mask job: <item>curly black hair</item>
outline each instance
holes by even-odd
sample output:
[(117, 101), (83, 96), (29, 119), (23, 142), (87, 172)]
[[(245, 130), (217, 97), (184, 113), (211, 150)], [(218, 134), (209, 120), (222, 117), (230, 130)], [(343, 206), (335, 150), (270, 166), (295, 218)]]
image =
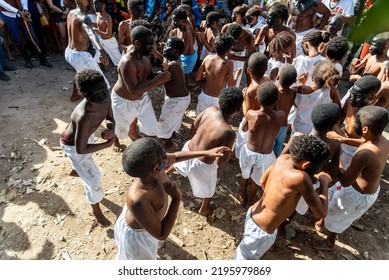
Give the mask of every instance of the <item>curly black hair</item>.
[(235, 40), (238, 40), (240, 37), (243, 31), (243, 27), (236, 23), (231, 23), (228, 27), (226, 33), (230, 34)]
[(277, 14), (283, 21), (283, 22), (287, 22), (287, 21), (289, 17), (289, 11), (288, 7), (284, 4), (279, 2), (275, 2), (270, 8), (268, 12), (268, 14), (273, 13)]
[(256, 53), (251, 54), (248, 61), (248, 67), (253, 75), (256, 77), (263, 77), (268, 67), (268, 59), (265, 54), (258, 52), (254, 52)]
[(213, 12), (209, 12), (206, 16), (206, 23), (207, 27), (209, 27), (215, 22), (219, 22), (220, 18), (220, 16), (218, 12), (217, 12), (211, 11)]
[(337, 104), (333, 103), (328, 103), (324, 104), (320, 104), (314, 107), (314, 108), (311, 114), (311, 118), (314, 128), (319, 132), (320, 132), (324, 133), (329, 131), (332, 130), (333, 126), (338, 122), (342, 114), (340, 107)]
[(241, 107), (243, 102), (243, 96), (242, 91), (240, 88), (234, 87), (230, 87), (228, 88), (224, 88), (221, 93), (219, 100), (219, 107), (222, 114), (230, 115), (240, 110)]
[(132, 22), (131, 21), (130, 28), (131, 30), (136, 27), (139, 26), (143, 26), (151, 30), (152, 26), (152, 25), (148, 20), (142, 19), (137, 19)]
[(172, 17), (176, 17), (177, 19), (186, 20), (188, 16), (186, 10), (182, 7), (177, 7), (172, 13)]
[(307, 42), (309, 42), (312, 46), (317, 47), (322, 43), (326, 43), (329, 42), (330, 38), (330, 33), (326, 31), (318, 30), (314, 30), (303, 36), (302, 43)]
[(365, 96), (369, 96), (374, 94), (378, 92), (378, 91), (381, 87), (381, 81), (376, 77), (372, 75), (367, 75), (362, 77), (356, 81), (351, 89), (351, 91), (357, 91), (357, 92), (362, 94)]
[(217, 35), (215, 39), (215, 45), (216, 51), (218, 55), (225, 55), (231, 48), (234, 42), (234, 41), (233, 37), (225, 33), (221, 33)]
[(338, 36), (330, 40), (327, 46), (326, 54), (329, 59), (333, 60), (338, 61), (342, 60), (349, 50), (348, 39), (342, 36)]
[(91, 96), (100, 94), (103, 91), (108, 91), (107, 85), (105, 81), (104, 77), (99, 71), (92, 69), (86, 69), (77, 73), (75, 77), (75, 82), (78, 89), (81, 93), (85, 94), (85, 93), (89, 95), (91, 98)]
[(297, 163), (305, 160), (311, 162), (309, 170), (304, 170), (311, 174), (318, 172), (320, 167), (326, 162), (330, 155), (329, 145), (323, 141), (311, 135), (302, 135), (300, 136), (296, 136), (292, 141), (289, 148), (290, 154), (293, 161)]
[(149, 29), (143, 26), (136, 26), (136, 27), (132, 29), (130, 34), (131, 40), (133, 43), (137, 40), (142, 42), (147, 38), (150, 36), (154, 37), (154, 36), (153, 32)]
[(269, 46), (269, 50), (270, 54), (272, 54), (276, 52), (285, 53), (286, 50), (294, 44), (294, 38), (291, 34), (291, 33), (286, 31), (282, 31), (276, 35), (270, 43)]
[(259, 103), (264, 106), (270, 106), (274, 105), (278, 98), (278, 89), (276, 85), (272, 82), (268, 82), (262, 83), (258, 88), (256, 93)]
[(297, 72), (295, 68), (295, 67), (290, 64), (288, 64), (284, 66), (279, 75), (279, 83), (284, 87), (289, 87), (296, 82), (297, 78)]

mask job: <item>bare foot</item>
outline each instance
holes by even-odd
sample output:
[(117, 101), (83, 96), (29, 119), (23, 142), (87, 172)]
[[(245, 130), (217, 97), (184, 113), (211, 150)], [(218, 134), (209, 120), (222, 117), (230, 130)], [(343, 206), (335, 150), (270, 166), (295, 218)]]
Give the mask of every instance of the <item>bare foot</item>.
[(122, 144), (120, 145), (116, 145), (116, 143), (113, 147), (113, 151), (117, 153), (122, 152), (126, 149), (126, 145)]
[(214, 210), (216, 210), (217, 206), (213, 203), (211, 202), (208, 207), (207, 209), (200, 208), (198, 212), (201, 215), (207, 217), (212, 215)]
[(315, 224), (315, 227), (316, 231), (321, 232), (323, 231), (323, 227), (324, 219), (322, 219), (318, 220)]
[(240, 203), (241, 206), (245, 208), (246, 207), (247, 199), (245, 195), (238, 194), (238, 199)]
[(333, 251), (335, 248), (335, 246), (330, 244), (327, 240), (325, 240), (321, 241), (315, 240), (310, 243), (311, 247), (317, 250), (324, 251)]
[(79, 176), (76, 170), (72, 169), (72, 170), (69, 174), (69, 176), (78, 177), (79, 177)]
[(76, 101), (80, 99), (83, 99), (84, 97), (80, 95), (73, 96), (73, 94), (70, 98), (71, 103), (72, 102)]
[(98, 224), (102, 227), (105, 228), (110, 226), (111, 224), (111, 222), (105, 217), (100, 208), (99, 203), (97, 203), (92, 205), (93, 214), (96, 219)]

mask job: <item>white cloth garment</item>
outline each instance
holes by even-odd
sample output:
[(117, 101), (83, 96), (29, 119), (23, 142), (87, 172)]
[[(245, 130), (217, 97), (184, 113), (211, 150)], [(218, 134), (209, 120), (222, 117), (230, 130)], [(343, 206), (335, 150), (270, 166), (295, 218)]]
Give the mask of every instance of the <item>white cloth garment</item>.
[(134, 229), (128, 226), (125, 220), (125, 215), (127, 211), (127, 205), (125, 205), (119, 217), (116, 222), (114, 230), (114, 238), (116, 243), (118, 247), (118, 253), (116, 257), (117, 260), (156, 260), (157, 258), (158, 244), (159, 240), (154, 237), (145, 230), (143, 229)]
[[(66, 155), (71, 163), (72, 167), (77, 173), (81, 179), (83, 183), (85, 193), (88, 203), (93, 204), (99, 203), (104, 197), (104, 192), (101, 183), (101, 177), (100, 172), (93, 160), (93, 153), (85, 154), (78, 154), (76, 150), (76, 146), (70, 146), (63, 144), (60, 140), (60, 145)], [(88, 144), (93, 144), (95, 139), (94, 133), (88, 139)]]
[(250, 207), (247, 212), (246, 217), (243, 237), (237, 248), (235, 253), (233, 257), (234, 260), (256, 260), (260, 259), (265, 252), (269, 250), (276, 240), (277, 230), (271, 234), (268, 233), (263, 230), (256, 224), (252, 218), (252, 207)]
[[(214, 194), (216, 189), (217, 173), (218, 166), (215, 162), (211, 164), (207, 164), (203, 162), (196, 158), (188, 160), (179, 162), (174, 164), (175, 170), (185, 177), (188, 177), (192, 190), (194, 196), (200, 198), (211, 198)], [(181, 151), (190, 151), (190, 146), (189, 148), (190, 141), (187, 141)]]
[(201, 91), (200, 95), (198, 97), (198, 102), (196, 108), (196, 114), (198, 115), (202, 112), (208, 108), (212, 106), (219, 108), (219, 98), (210, 96)]
[[(105, 52), (107, 53), (111, 60), (114, 65), (117, 66), (122, 56), (120, 52), (118, 43), (115, 37), (111, 37), (110, 39), (105, 40), (100, 37), (102, 36), (97, 35), (97, 37)], [(97, 49), (94, 58), (98, 64), (99, 62), (100, 64), (100, 58), (99, 60), (100, 53)]]
[(116, 94), (116, 93), (113, 89), (111, 94), (113, 115), (116, 123), (115, 128), (115, 133), (120, 140), (128, 136), (128, 134), (131, 124), (135, 118), (138, 118), (139, 130), (143, 133), (149, 136), (156, 136), (158, 132), (158, 124), (152, 105), (151, 100), (146, 92), (141, 99), (133, 101), (128, 100), (123, 98)]
[[(303, 215), (307, 212), (309, 207), (304, 198), (303, 199), (302, 195), (296, 207), (296, 211), (301, 215)], [(316, 191), (320, 186), (320, 182), (317, 181), (314, 185), (313, 183), (313, 187)]]
[(165, 96), (165, 100), (162, 108), (160, 117), (158, 123), (158, 137), (160, 138), (167, 139), (171, 138), (172, 134), (180, 129), (182, 121), (183, 116), (190, 103), (191, 98), (189, 94), (188, 96), (181, 97), (176, 97), (170, 98), (172, 97)]

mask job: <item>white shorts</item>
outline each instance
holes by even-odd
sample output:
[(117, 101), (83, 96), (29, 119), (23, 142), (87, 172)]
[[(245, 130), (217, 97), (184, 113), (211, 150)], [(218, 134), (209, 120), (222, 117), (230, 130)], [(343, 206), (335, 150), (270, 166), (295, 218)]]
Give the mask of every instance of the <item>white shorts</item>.
[(152, 105), (151, 100), (146, 92), (142, 99), (133, 101), (128, 100), (118, 96), (114, 90), (112, 90), (111, 98), (112, 100), (112, 107), (114, 118), (116, 123), (115, 128), (115, 133), (120, 140), (128, 136), (128, 134), (131, 124), (135, 118), (138, 118), (139, 126), (140, 131), (148, 136), (156, 136), (158, 131), (158, 124)]
[[(218, 166), (215, 162), (211, 164), (207, 164), (203, 162), (196, 158), (176, 163), (174, 165), (175, 170), (179, 172), (183, 176), (188, 178), (190, 182), (192, 190), (194, 196), (200, 198), (209, 198), (213, 197), (216, 189), (217, 173)], [(189, 141), (187, 141), (181, 151), (190, 151), (189, 146)]]
[(127, 211), (127, 206), (125, 205), (119, 217), (116, 222), (114, 230), (114, 236), (118, 249), (117, 260), (156, 260), (157, 258), (158, 244), (159, 240), (149, 234), (146, 230), (142, 229), (134, 229), (128, 226), (125, 220), (125, 215)]
[(198, 101), (197, 105), (196, 110), (197, 115), (204, 111), (208, 108), (212, 106), (219, 108), (219, 98), (210, 96), (201, 91), (200, 95), (198, 97)]
[(244, 232), (243, 237), (237, 248), (235, 253), (233, 257), (234, 260), (256, 260), (260, 259), (265, 252), (273, 245), (276, 239), (277, 234), (277, 230), (271, 234), (269, 234), (260, 228), (255, 222), (252, 218), (252, 207), (250, 207), (247, 212), (246, 216)]
[[(122, 56), (120, 52), (118, 43), (115, 37), (114, 36), (109, 39), (105, 40), (100, 37), (102, 36), (97, 36), (97, 37), (105, 52), (107, 53), (111, 60), (114, 65), (117, 66)], [(96, 62), (100, 63), (100, 53), (97, 49), (94, 58)]]
[(342, 152), (341, 151), (340, 162), (341, 162), (344, 169), (348, 169), (347, 168), (351, 162), (351, 160), (358, 147), (353, 146), (346, 144), (341, 144)]
[(248, 135), (248, 131), (244, 132), (243, 129), (243, 124), (245, 121), (245, 117), (243, 117), (241, 122), (240, 123), (237, 133), (235, 149), (235, 157), (239, 159), (240, 157), (240, 152), (243, 146), (243, 145), (247, 143)]
[(158, 137), (160, 138), (167, 139), (171, 138), (174, 131), (178, 131), (181, 126), (183, 116), (190, 103), (191, 98), (189, 94), (188, 96), (181, 97), (175, 97), (171, 98), (165, 95), (165, 100), (162, 108), (160, 117), (158, 123)]
[[(241, 68), (242, 70), (240, 74), (237, 79), (236, 85), (234, 86), (239, 87), (240, 87), (240, 84), (244, 70), (245, 61), (232, 60), (231, 61), (233, 62), (234, 76), (235, 74), (235, 70), (236, 72), (238, 68)], [(232, 53), (236, 55), (241, 57), (245, 56), (245, 51), (238, 52), (232, 51)]]
[(299, 32), (294, 33), (296, 34), (296, 55), (295, 57), (299, 56), (304, 54), (302, 50), (302, 41), (304, 36), (312, 31), (316, 30), (314, 29), (316, 28), (312, 28), (305, 31)]
[[(72, 146), (64, 145), (60, 140), (60, 145), (63, 150), (70, 161), (73, 169), (77, 172), (83, 183), (87, 201), (91, 204), (95, 204), (100, 202), (104, 196), (104, 192), (102, 188), (100, 172), (93, 160), (93, 153), (85, 154), (78, 154), (76, 150), (76, 145)], [(89, 137), (88, 142), (89, 144), (93, 144), (95, 139), (94, 133)]]
[(324, 220), (325, 228), (330, 231), (336, 233), (340, 234), (350, 226), (354, 221), (358, 219), (373, 205), (377, 198), (380, 190), (380, 186), (374, 194), (363, 194), (357, 191), (351, 186), (347, 187), (343, 187), (338, 183), (331, 187), (328, 191), (328, 212), (327, 216)]
[(251, 177), (254, 182), (258, 185), (260, 185), (260, 180), (265, 171), (273, 164), (276, 159), (275, 155), (273, 151), (268, 154), (263, 154), (257, 153), (252, 151), (247, 148), (247, 144), (244, 144), (241, 149), (239, 160), (242, 176), (245, 180)]
[(110, 89), (110, 85), (108, 81), (105, 77), (102, 71), (96, 61), (95, 61), (90, 53), (86, 51), (79, 51), (73, 50), (67, 47), (65, 51), (65, 58), (68, 63), (75, 69), (77, 73), (81, 72), (82, 70), (89, 69), (93, 69), (100, 72), (103, 76), (107, 85), (108, 89)]
[[(297, 204), (296, 209), (297, 213), (301, 214), (299, 215), (304, 215), (308, 210), (309, 206), (308, 205), (303, 197), (301, 197)], [(313, 183), (313, 187), (316, 191), (320, 186), (320, 182), (318, 180), (314, 185)]]

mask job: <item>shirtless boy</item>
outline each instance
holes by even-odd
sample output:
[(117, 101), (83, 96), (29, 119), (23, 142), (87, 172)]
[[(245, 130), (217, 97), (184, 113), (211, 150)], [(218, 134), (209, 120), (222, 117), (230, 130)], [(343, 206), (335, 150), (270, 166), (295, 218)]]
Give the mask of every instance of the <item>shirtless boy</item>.
[[(110, 15), (106, 11), (106, 0), (94, 0), (94, 8), (96, 12), (97, 16), (96, 20), (97, 28), (93, 28), (102, 46), (105, 51), (109, 56), (114, 66), (117, 66), (121, 57), (117, 40), (113, 35), (112, 28), (112, 19)], [(95, 55), (95, 59), (100, 62), (98, 58), (100, 56), (98, 49)]]
[[(114, 136), (115, 123), (113, 117), (109, 92), (101, 72), (91, 69), (87, 69), (77, 73), (75, 80), (77, 88), (84, 97), (71, 114), (71, 121), (63, 133), (59, 143), (70, 161), (73, 168), (82, 179), (87, 200), (92, 206), (93, 213), (99, 225), (106, 227), (112, 223), (104, 216), (100, 208), (99, 203), (104, 197), (104, 192), (101, 185), (101, 179), (99, 169), (95, 164), (92, 157), (94, 152), (98, 151), (111, 146), (114, 142)], [(102, 132), (101, 137), (107, 141), (98, 144), (94, 144), (94, 133), (101, 124), (103, 120), (107, 120), (107, 128)]]
[[(275, 2), (270, 8), (268, 12), (268, 16), (266, 20), (267, 24), (262, 27), (255, 39), (254, 46), (257, 46), (259, 51), (265, 52), (270, 43), (276, 35), (280, 33), (285, 31), (290, 33), (293, 37), (293, 46), (291, 52), (291, 60), (296, 56), (296, 48), (295, 44), (296, 36), (295, 31), (291, 27), (284, 25), (289, 18), (289, 14), (288, 7), (284, 4), (279, 2)], [(264, 47), (260, 47), (263, 45), (264, 43)]]
[[(387, 54), (389, 47), (389, 32), (385, 32), (377, 35), (372, 39), (372, 42), (369, 50), (369, 54), (364, 57), (362, 61), (357, 58), (353, 59), (350, 65), (350, 81), (354, 82), (362, 76), (367, 75), (373, 75), (377, 77), (380, 73), (385, 64), (389, 62), (389, 58)], [(358, 75), (358, 71), (363, 71), (361, 72)]]
[(220, 28), (219, 21), (220, 17), (218, 12), (211, 12), (206, 15), (206, 27), (204, 33), (200, 32), (196, 33), (201, 44), (202, 43), (203, 44), (203, 48), (200, 56), (200, 60), (204, 60), (205, 57), (209, 54), (214, 54), (216, 53), (215, 44), (215, 40), (216, 36), (220, 33)]
[(366, 140), (357, 150), (353, 156), (350, 164), (346, 170), (341, 170), (339, 177), (340, 186), (333, 186), (328, 191), (328, 203), (329, 207), (327, 216), (324, 220), (324, 226), (329, 231), (326, 240), (312, 244), (315, 249), (322, 250), (334, 250), (336, 237), (347, 229), (354, 221), (358, 219), (373, 205), (377, 198), (380, 190), (380, 178), (386, 163), (389, 152), (389, 142), (382, 134), (389, 121), (387, 110), (381, 107), (375, 106), (365, 106), (358, 111), (355, 121), (355, 132)]
[(130, 35), (131, 31), (131, 27), (130, 26), (133, 21), (137, 19), (141, 19), (143, 17), (144, 11), (144, 1), (142, 0), (128, 0), (127, 3), (127, 10), (130, 17), (129, 19), (121, 21), (119, 24), (118, 29), (119, 34), (118, 37), (119, 48), (122, 53), (125, 53), (128, 46), (132, 44)]
[[(210, 107), (198, 115), (193, 124), (189, 141), (185, 143), (182, 151), (192, 151), (207, 150), (219, 146), (225, 146), (231, 149), (235, 139), (235, 132), (229, 124), (232, 116), (240, 111), (243, 100), (242, 93), (239, 88), (231, 87), (223, 90), (219, 99), (219, 109), (214, 106)], [(202, 199), (202, 203), (198, 214), (205, 215), (211, 214), (216, 207), (210, 203), (216, 189), (217, 173), (218, 167), (229, 161), (230, 155), (230, 151), (224, 153), (223, 157), (217, 158), (216, 161), (212, 158), (206, 157), (185, 161), (174, 165), (174, 168), (183, 176), (188, 176), (194, 196)]]
[(187, 12), (182, 8), (176, 8), (172, 13), (172, 17), (173, 27), (175, 28), (172, 32), (176, 34), (174, 35), (184, 41), (184, 49), (180, 57), (183, 65), (184, 71), (187, 77), (187, 83), (188, 81), (188, 75), (192, 72), (197, 60), (197, 53), (194, 49), (194, 36), (192, 31), (187, 25), (188, 21), (187, 20)]
[[(279, 94), (277, 104), (278, 109), (284, 111), (287, 117), (288, 116), (294, 103), (294, 100), (296, 96), (296, 90), (290, 87), (295, 83), (297, 79), (297, 72), (295, 68), (291, 65), (286, 65), (280, 73), (280, 76), (278, 88)], [(288, 121), (286, 118), (283, 123), (275, 140), (273, 150), (277, 158), (281, 153), (284, 147), (283, 144), (286, 138), (287, 133), (288, 129)]]
[[(250, 30), (241, 26), (236, 23), (229, 23), (224, 25), (221, 31), (222, 33), (226, 33), (234, 38), (234, 43), (232, 47), (232, 52), (228, 53), (228, 58), (233, 61), (234, 65), (234, 71), (237, 71), (237, 69), (244, 69), (244, 65), (248, 60), (251, 55), (255, 52), (254, 45), (254, 39)], [(243, 70), (238, 77), (236, 84), (239, 88), (240, 84)]]
[(240, 153), (239, 162), (243, 179), (247, 179), (251, 178), (252, 182), (247, 191), (247, 185), (241, 182), (240, 189), (240, 202), (247, 208), (254, 204), (262, 175), (274, 162), (276, 158), (273, 149), (274, 141), (280, 129), (286, 118), (285, 112), (281, 111), (276, 111), (273, 109), (278, 97), (278, 88), (271, 82), (265, 82), (258, 87), (257, 92), (257, 99), (262, 107), (258, 110), (249, 109), (245, 115), (246, 122), (243, 126), (243, 131), (248, 131), (247, 143), (242, 146)]
[(242, 69), (238, 69), (234, 76), (233, 62), (225, 58), (226, 54), (231, 48), (234, 40), (232, 37), (225, 34), (220, 34), (215, 38), (216, 55), (208, 55), (203, 61), (197, 72), (195, 80), (199, 81), (205, 78), (205, 82), (202, 91), (198, 97), (198, 101), (196, 109), (196, 113), (199, 114), (209, 107), (214, 106), (218, 107), (220, 93), (225, 86), (232, 87), (236, 86), (236, 79)]
[[(329, 146), (330, 155), (327, 161), (323, 166), (321, 170), (329, 174), (332, 179), (332, 183), (336, 183), (338, 179), (339, 163), (341, 151), (341, 145), (339, 141), (335, 139), (331, 139), (327, 137), (327, 133), (333, 129), (334, 125), (338, 122), (341, 117), (341, 108), (336, 104), (334, 103), (318, 104), (313, 110), (311, 116), (313, 127), (312, 131), (309, 134), (325, 142)], [(303, 198), (300, 198), (296, 210), (300, 215), (304, 215), (308, 209), (308, 205)], [(282, 152), (282, 154), (289, 153), (289, 146), (295, 137), (302, 135), (302, 133), (296, 132), (290, 139), (288, 143)], [(319, 185), (315, 178), (311, 178), (315, 189), (318, 189)]]
[(365, 141), (365, 140), (355, 133), (354, 129), (355, 117), (359, 109), (370, 104), (370, 99), (379, 91), (381, 84), (377, 77), (370, 75), (369, 76), (365, 76), (355, 82), (353, 86), (342, 100), (342, 118), (340, 121), (341, 125), (344, 121), (344, 127), (335, 127), (334, 131), (328, 134), (329, 137), (338, 139), (342, 144), (341, 164), (343, 168), (347, 168), (350, 163), (352, 157), (358, 146)]
[[(108, 90), (110, 87), (109, 82), (104, 76), (99, 66), (88, 51), (89, 39), (100, 53), (100, 62), (104, 65), (108, 65), (109, 62), (108, 57), (96, 36), (91, 25), (91, 20), (86, 14), (86, 12), (89, 8), (90, 5), (88, 0), (76, 0), (77, 8), (69, 12), (67, 19), (68, 45), (65, 51), (65, 58), (69, 64), (73, 66), (77, 72), (77, 73), (85, 69), (93, 69), (99, 71), (103, 76), (107, 84)], [(73, 83), (73, 91), (70, 100), (73, 101), (84, 98), (78, 94), (76, 83)]]
[[(175, 222), (181, 199), (181, 194), (176, 182), (169, 180), (165, 172), (166, 167), (176, 162), (189, 159), (200, 156), (207, 156), (211, 158), (219, 157), (223, 156), (223, 152), (229, 149), (225, 147), (219, 147), (209, 151), (187, 152), (166, 153), (163, 148), (156, 139), (148, 138), (144, 138), (136, 141), (127, 147), (123, 154), (122, 160), (123, 168), (127, 174), (135, 178), (126, 195), (126, 204), (115, 225), (114, 234), (116, 243), (119, 248), (117, 258), (121, 260), (125, 259), (134, 260), (157, 260), (158, 240), (164, 240), (168, 237)], [(168, 204), (168, 194), (171, 198), (170, 207)]]
[(320, 194), (318, 195), (313, 188), (312, 184), (311, 177), (320, 170), (321, 166), (329, 156), (329, 150), (327, 144), (313, 136), (303, 135), (295, 138), (290, 147), (290, 155), (281, 155), (272, 166), (266, 171), (261, 180), (261, 184), (264, 188), (264, 192), (261, 199), (252, 206), (247, 212), (243, 238), (236, 250), (234, 258), (239, 260), (248, 259), (260, 259), (263, 254), (270, 248), (276, 239), (277, 229), (294, 211), (301, 196), (306, 200), (314, 215), (319, 218), (325, 218), (328, 206), (327, 201), (328, 185), (332, 179), (326, 174), (321, 172), (317, 177), (320, 183)]
[[(289, 25), (295, 30), (296, 34), (296, 47), (297, 49), (296, 56), (303, 54), (302, 49), (301, 43), (304, 36), (312, 31), (317, 27), (318, 30), (323, 30), (325, 26), (326, 26), (331, 15), (331, 11), (319, 0), (302, 0), (300, 1), (290, 1), (292, 14), (290, 20)], [(318, 26), (317, 24), (317, 13), (323, 15)]]
[(165, 83), (164, 86), (166, 96), (158, 123), (158, 137), (163, 140), (165, 148), (170, 148), (173, 144), (171, 140), (173, 135), (181, 126), (183, 116), (190, 103), (191, 98), (188, 90), (185, 84), (185, 75), (181, 64), (179, 58), (184, 48), (184, 44), (182, 40), (176, 37), (172, 37), (168, 39), (163, 51), (164, 58), (168, 59), (168, 70), (171, 74), (171, 80)]
[[(142, 26), (138, 26), (131, 30), (131, 39), (133, 43), (132, 47), (122, 58), (118, 66), (118, 79), (112, 90), (112, 106), (113, 112), (117, 125), (115, 131), (116, 135), (115, 146), (118, 151), (123, 150), (123, 146), (120, 145), (119, 139), (125, 138), (129, 133), (130, 126), (134, 119), (137, 117), (141, 125), (139, 130), (148, 136), (157, 136), (158, 130), (158, 123), (151, 103), (151, 99), (146, 92), (170, 80), (171, 76), (170, 72), (166, 71), (156, 74), (152, 73), (152, 66), (148, 56), (153, 48), (154, 38), (152, 31)], [(140, 135), (129, 135), (137, 140)]]
[[(242, 107), (243, 115), (245, 115), (248, 110), (260, 110), (260, 105), (258, 99), (256, 98), (257, 92), (258, 87), (263, 83), (271, 81), (265, 74), (268, 65), (268, 61), (267, 57), (263, 54), (259, 52), (254, 52), (250, 57), (248, 62), (247, 73), (250, 77), (251, 82), (248, 87), (243, 89), (243, 102)], [(240, 151), (243, 145), (247, 142), (248, 132), (243, 130), (243, 126), (245, 123), (245, 117), (243, 117), (238, 129), (235, 148), (235, 156), (238, 160), (240, 156)], [(246, 180), (248, 185), (248, 180), (242, 178), (241, 177), (241, 181)]]

